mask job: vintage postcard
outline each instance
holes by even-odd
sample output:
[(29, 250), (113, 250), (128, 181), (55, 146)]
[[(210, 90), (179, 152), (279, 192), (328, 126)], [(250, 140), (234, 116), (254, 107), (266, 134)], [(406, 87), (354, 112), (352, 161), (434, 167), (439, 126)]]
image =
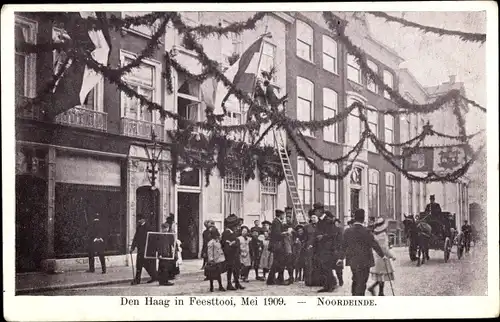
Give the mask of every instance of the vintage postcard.
[(2, 11), (2, 123), (4, 318), (10, 321), (162, 320), (417, 318), (475, 318), (499, 316), (498, 213), (498, 7), (493, 1), (456, 2), (151, 4), (5, 5)]

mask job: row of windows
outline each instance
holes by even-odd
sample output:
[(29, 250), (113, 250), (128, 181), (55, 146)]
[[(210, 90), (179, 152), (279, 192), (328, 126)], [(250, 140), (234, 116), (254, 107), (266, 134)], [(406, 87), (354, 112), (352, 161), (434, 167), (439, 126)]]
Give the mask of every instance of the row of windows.
[[(308, 61), (313, 62), (314, 44), (314, 33), (313, 28), (304, 22), (297, 19), (296, 28), (297, 36), (296, 38), (297, 56)], [(333, 73), (337, 74), (338, 58), (338, 46), (336, 41), (330, 37), (323, 35), (322, 38), (322, 47), (323, 51), (322, 56), (322, 63), (324, 69)], [(347, 78), (352, 81), (358, 84), (363, 84), (363, 76), (359, 65), (353, 56), (349, 54), (347, 56)], [(390, 71), (383, 69), (383, 81), (391, 88), (394, 88), (394, 76)], [(367, 89), (374, 93), (378, 93), (378, 87), (374, 82), (367, 78), (366, 83)], [(379, 69), (377, 64), (371, 60), (367, 60), (368, 65), (374, 72), (378, 73)], [(389, 99), (388, 91), (384, 91), (384, 96)]]
[[(307, 79), (301, 77), (297, 77), (297, 119), (303, 121), (309, 121), (314, 120), (314, 83)], [(334, 117), (338, 112), (338, 96), (337, 92), (329, 88), (323, 88), (323, 119), (328, 119)], [(363, 128), (356, 108), (348, 120), (348, 137), (346, 141), (353, 145), (359, 141)], [(395, 121), (393, 116), (388, 114), (384, 116), (384, 140), (388, 143), (394, 143), (394, 133)], [(379, 112), (373, 107), (367, 110), (367, 117), (370, 128), (377, 137), (379, 136)], [(338, 142), (338, 136), (337, 123), (323, 129), (323, 140), (330, 142)], [(375, 147), (371, 141), (367, 141), (365, 147), (371, 151), (376, 152)], [(306, 129), (301, 134), (313, 137), (313, 133)], [(387, 148), (392, 151), (393, 147), (388, 144)], [(349, 100), (348, 105), (355, 101)]]
[[(314, 174), (304, 158), (299, 157), (297, 161), (297, 184), (299, 196), (304, 206), (309, 208), (314, 202), (314, 198), (313, 194), (314, 188)], [(379, 171), (373, 169), (369, 169), (368, 176), (368, 212), (369, 216), (377, 217), (381, 215), (380, 208)], [(385, 203), (386, 207), (384, 210), (386, 215), (390, 218), (396, 219), (396, 207), (395, 203), (396, 183), (395, 173), (385, 172), (385, 196), (386, 198)], [(338, 187), (339, 181), (331, 179), (323, 178), (323, 202), (325, 206), (332, 210), (335, 216), (338, 212), (337, 202), (338, 194)], [(328, 173), (334, 175), (338, 174), (338, 169), (337, 165), (324, 162), (323, 166), (323, 170)]]

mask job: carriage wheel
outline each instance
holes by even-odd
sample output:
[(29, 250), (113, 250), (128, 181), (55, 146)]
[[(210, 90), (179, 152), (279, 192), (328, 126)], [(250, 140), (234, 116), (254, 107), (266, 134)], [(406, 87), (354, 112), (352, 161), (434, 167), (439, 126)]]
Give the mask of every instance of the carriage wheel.
[(446, 237), (444, 245), (444, 258), (445, 262), (449, 262), (448, 261), (450, 257), (451, 249), (451, 241), (449, 237)]

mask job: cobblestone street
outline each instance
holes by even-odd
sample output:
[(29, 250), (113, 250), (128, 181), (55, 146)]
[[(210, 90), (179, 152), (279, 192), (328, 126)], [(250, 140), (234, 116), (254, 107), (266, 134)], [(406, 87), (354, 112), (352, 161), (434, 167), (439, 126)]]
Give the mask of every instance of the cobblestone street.
[[(394, 264), (396, 272), (396, 279), (393, 283), (395, 296), (477, 296), (486, 295), (487, 289), (487, 264), (486, 257), (479, 248), (473, 249), (460, 260), (456, 256), (454, 247), (449, 262), (445, 264), (442, 251), (430, 251), (431, 260), (422, 266), (417, 268), (415, 262), (410, 262), (407, 248), (394, 248), (397, 258)], [(39, 293), (39, 295), (83, 295), (140, 296), (144, 295), (161, 296), (214, 295), (236, 296), (243, 295), (266, 296), (316, 296), (320, 287), (306, 287), (302, 281), (289, 286), (267, 286), (265, 282), (255, 281), (253, 271), (250, 275), (250, 282), (243, 284), (247, 289), (223, 293), (216, 291), (210, 294), (208, 281), (203, 281), (203, 275), (201, 269), (199, 273), (186, 275), (180, 275), (173, 286), (160, 286), (156, 284), (144, 284), (133, 286), (127, 283), (113, 285), (72, 289)], [(344, 272), (345, 285), (337, 289), (332, 293), (322, 293), (328, 296), (350, 296), (351, 278), (350, 269), (346, 268)], [(393, 296), (388, 282), (385, 288), (385, 296)], [(225, 275), (223, 281), (225, 287)]]

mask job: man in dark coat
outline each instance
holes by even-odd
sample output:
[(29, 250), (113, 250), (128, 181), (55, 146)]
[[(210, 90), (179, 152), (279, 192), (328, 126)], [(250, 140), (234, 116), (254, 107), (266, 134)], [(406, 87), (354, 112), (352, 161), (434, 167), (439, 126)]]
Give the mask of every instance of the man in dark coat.
[(306, 237), (305, 244), (305, 259), (304, 278), (306, 286), (319, 286), (319, 283), (316, 283), (318, 274), (316, 274), (317, 269), (315, 264), (316, 262), (315, 250), (316, 234), (318, 218), (311, 208), (308, 213), (310, 219), (309, 223), (304, 228)]
[(365, 213), (363, 209), (357, 209), (354, 214), (354, 222), (353, 226), (345, 230), (342, 251), (345, 255), (346, 265), (351, 267), (352, 275), (352, 296), (365, 296), (366, 284), (369, 277), (370, 267), (374, 266), (374, 259), (372, 249), (381, 257), (387, 260), (381, 248), (374, 238), (373, 234), (366, 228), (362, 225), (365, 219)]
[(439, 204), (435, 202), (435, 195), (430, 195), (430, 203), (426, 205), (425, 212), (428, 217), (424, 220), (431, 225), (433, 233), (435, 233), (439, 235), (444, 236), (447, 230), (448, 226), (447, 220), (442, 215), (442, 210)]
[(154, 283), (157, 279), (157, 274), (156, 269), (155, 260), (151, 259), (144, 259), (147, 237), (147, 233), (152, 230), (142, 215), (138, 215), (137, 219), (138, 219), (136, 231), (133, 240), (130, 250), (131, 254), (137, 247), (137, 252), (136, 275), (134, 281), (132, 281), (132, 285), (140, 284), (141, 279), (142, 269), (144, 267), (150, 276), (152, 278), (146, 283)]
[[(226, 227), (221, 237), (221, 243), (224, 255), (226, 260), (227, 266), (227, 290), (246, 289), (239, 283), (240, 269), (240, 246), (238, 236), (238, 230), (239, 220), (237, 216), (231, 213), (225, 220), (225, 225)], [(233, 277), (235, 284), (233, 287), (232, 281)]]
[(328, 216), (328, 213), (325, 213), (324, 208), (322, 204), (315, 204), (314, 207), (317, 214), (321, 213), (317, 226), (316, 239), (317, 248), (316, 249), (322, 277), (323, 286), (324, 287), (317, 292), (332, 292), (336, 286), (337, 282), (333, 274), (332, 270), (334, 267), (334, 243), (337, 241), (333, 238), (338, 238), (338, 234), (336, 234), (335, 227), (333, 220), (333, 216)]
[(472, 238), (472, 229), (471, 225), (469, 225), (467, 220), (464, 220), (464, 224), (462, 225), (461, 230), (464, 236), (465, 242), (465, 248), (466, 252), (469, 252)]
[(104, 252), (105, 248), (104, 237), (105, 239), (105, 228), (103, 223), (100, 219), (100, 214), (96, 212), (95, 217), (89, 226), (88, 238), (89, 256), (89, 268), (88, 272), (95, 272), (95, 256), (98, 255), (101, 265), (103, 275), (106, 273), (106, 265)]
[(344, 230), (341, 225), (341, 221), (336, 217), (334, 220), (335, 229), (334, 238), (334, 269), (336, 273), (337, 278), (339, 282), (339, 286), (343, 286), (344, 283), (343, 278), (343, 260), (344, 256), (342, 252), (343, 236)]
[[(285, 259), (284, 242), (284, 238), (286, 234), (285, 228), (284, 217), (284, 211), (277, 209), (275, 212), (275, 217), (271, 225), (270, 239), (269, 248), (273, 255), (273, 260), (267, 281), (267, 285), (272, 285), (276, 284), (285, 285), (289, 285), (284, 280)], [(276, 282), (275, 278), (276, 273), (278, 273), (278, 279)]]

